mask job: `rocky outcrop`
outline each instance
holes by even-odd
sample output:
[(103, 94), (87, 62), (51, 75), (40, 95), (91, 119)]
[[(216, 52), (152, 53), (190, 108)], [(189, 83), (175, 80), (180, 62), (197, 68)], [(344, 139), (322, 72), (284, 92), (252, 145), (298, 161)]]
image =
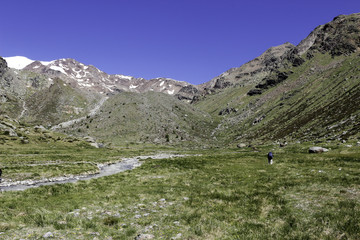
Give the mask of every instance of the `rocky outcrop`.
[(283, 65), (283, 61), (287, 56), (288, 52), (294, 49), (296, 47), (290, 43), (286, 43), (279, 46), (273, 47), (270, 48), (261, 55), (253, 60), (252, 60), (237, 68), (233, 68), (214, 78), (210, 81), (199, 86), (205, 93), (205, 89), (209, 90), (214, 89), (221, 89), (232, 86), (237, 85), (251, 85), (259, 83), (263, 78), (267, 76), (272, 72), (282, 67)]
[(262, 82), (255, 86), (256, 88), (263, 89), (267, 89), (271, 87), (273, 87), (287, 79), (290, 74), (291, 73), (285, 72), (280, 72), (275, 75), (273, 75), (266, 77), (262, 80)]
[(222, 115), (227, 115), (232, 113), (236, 113), (238, 110), (234, 108), (227, 108), (229, 107), (226, 108), (221, 110), (219, 113), (220, 117)]
[(7, 69), (7, 63), (4, 59), (0, 57), (0, 78), (2, 77)]
[(298, 52), (297, 48), (295, 48), (291, 50), (286, 54), (286, 60), (287, 60), (291, 63), (293, 67), (297, 67), (303, 64), (305, 61), (299, 54), (299, 50)]
[(15, 129), (0, 123), (0, 132), (1, 132), (5, 135), (7, 135), (11, 137), (18, 137), (17, 132), (16, 134)]
[(309, 51), (308, 56), (311, 56), (314, 52), (329, 53), (333, 56), (348, 55), (356, 51), (360, 46), (360, 41), (359, 37), (360, 29), (360, 13), (348, 15), (341, 15), (334, 18), (333, 21), (318, 27), (305, 39), (297, 46), (297, 51), (301, 54), (306, 53), (304, 52)]
[(247, 95), (252, 96), (257, 95), (261, 95), (262, 94), (262, 90), (260, 89), (251, 89), (247, 94)]
[(175, 96), (180, 100), (185, 100), (192, 101), (196, 95), (197, 96), (199, 94), (199, 90), (194, 86), (192, 85), (188, 85), (183, 87), (179, 90), (179, 91)]
[(222, 78), (217, 79), (213, 88), (217, 89), (221, 89), (226, 88), (232, 85), (230, 81), (226, 81), (224, 77), (220, 77)]

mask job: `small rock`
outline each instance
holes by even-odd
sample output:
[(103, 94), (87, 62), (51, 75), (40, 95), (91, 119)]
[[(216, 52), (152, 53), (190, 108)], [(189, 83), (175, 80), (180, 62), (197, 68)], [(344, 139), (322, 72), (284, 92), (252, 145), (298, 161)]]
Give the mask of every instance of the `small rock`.
[(182, 237), (182, 234), (180, 233), (178, 234), (174, 237), (171, 238), (172, 240), (179, 239)]
[(48, 232), (44, 234), (43, 237), (44, 238), (53, 238), (54, 236), (52, 232)]
[(96, 142), (95, 139), (89, 136), (85, 136), (87, 137), (84, 137), (84, 140), (87, 142), (91, 143), (95, 143)]
[(245, 148), (247, 145), (243, 143), (240, 143), (236, 146), (239, 148)]
[(319, 147), (313, 147), (309, 148), (309, 153), (317, 153), (328, 152), (329, 150), (325, 148)]
[(9, 128), (4, 130), (4, 134), (9, 136), (12, 137), (18, 137), (17, 133), (12, 129)]
[(24, 144), (29, 144), (29, 140), (27, 139), (21, 139), (21, 143)]
[(47, 132), (46, 128), (40, 125), (41, 126), (35, 126), (34, 128), (35, 132), (37, 132), (42, 133)]
[(351, 145), (347, 145), (345, 146), (351, 148), (353, 146)]
[(151, 234), (140, 234), (136, 236), (135, 239), (136, 240), (142, 240), (153, 239), (155, 236)]
[(136, 217), (137, 219), (143, 217), (140, 215), (135, 215), (135, 219)]
[(94, 142), (96, 143), (90, 143), (90, 145), (96, 148), (100, 148), (101, 147), (97, 144), (99, 143)]

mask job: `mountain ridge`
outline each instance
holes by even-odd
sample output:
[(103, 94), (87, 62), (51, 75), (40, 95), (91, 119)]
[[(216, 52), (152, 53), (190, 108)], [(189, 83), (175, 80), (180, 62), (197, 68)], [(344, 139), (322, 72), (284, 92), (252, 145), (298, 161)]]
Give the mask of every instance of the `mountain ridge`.
[[(33, 61), (22, 70), (8, 68), (5, 60), (0, 61), (0, 91), (2, 99), (0, 111), (33, 123), (51, 125), (82, 118), (80, 122), (57, 130), (80, 136), (91, 135), (117, 142), (148, 142), (164, 144), (184, 144), (196, 139), (197, 144), (231, 146), (242, 142), (253, 143), (261, 143), (269, 141), (293, 141), (297, 140), (312, 141), (317, 139), (337, 141), (360, 137), (360, 110), (355, 103), (360, 102), (359, 64), (360, 58), (360, 14), (336, 16), (333, 21), (315, 28), (307, 37), (296, 46), (286, 43), (270, 48), (258, 57), (237, 68), (233, 68), (201, 85), (194, 85), (170, 79), (160, 78), (147, 80), (120, 75), (109, 75), (92, 66), (87, 66), (72, 59), (62, 59), (44, 63)], [(95, 115), (89, 114), (105, 94), (108, 98)], [(126, 98), (133, 99), (130, 103)], [(155, 109), (162, 108), (160, 112)]]
[(143, 93), (149, 91), (163, 92), (172, 95), (176, 94), (184, 87), (190, 85), (195, 86), (189, 83), (183, 81), (179, 81), (169, 78), (163, 78), (161, 77), (148, 80), (141, 78), (137, 78), (120, 74), (116, 74), (110, 75), (100, 70), (92, 65), (86, 65), (70, 58), (65, 58), (46, 62), (44, 61), (31, 60), (25, 57), (20, 56), (16, 57), (4, 58), (11, 61), (9, 66), (19, 70), (32, 72), (46, 75), (51, 78), (58, 77), (75, 87), (102, 94), (114, 94), (118, 92), (125, 91)]

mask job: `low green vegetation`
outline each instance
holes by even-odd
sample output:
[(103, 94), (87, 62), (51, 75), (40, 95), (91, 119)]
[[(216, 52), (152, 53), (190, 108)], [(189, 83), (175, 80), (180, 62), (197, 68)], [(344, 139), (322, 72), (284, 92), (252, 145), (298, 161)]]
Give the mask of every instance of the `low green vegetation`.
[[(133, 239), (140, 234), (153, 235), (153, 239), (352, 239), (360, 239), (360, 169), (360, 151), (355, 142), (349, 142), (349, 146), (333, 144), (323, 144), (331, 151), (320, 154), (309, 154), (308, 149), (311, 144), (294, 144), (281, 148), (273, 146), (258, 146), (255, 151), (251, 148), (219, 150), (201, 150), (189, 156), (170, 159), (146, 159), (141, 167), (125, 172), (102, 178), (74, 183), (39, 187), (18, 192), (0, 192), (0, 236), (4, 239), (41, 239), (48, 231), (57, 239)], [(73, 159), (62, 159), (67, 164), (79, 161), (80, 155), (87, 161), (94, 162), (120, 158), (125, 155), (143, 155), (150, 152), (146, 149), (91, 149), (83, 150), (74, 146), (68, 153)], [(47, 152), (43, 149), (37, 154), (29, 154), (33, 162), (46, 162), (42, 155), (52, 156), (63, 153), (59, 149)], [(274, 152), (275, 160), (273, 165), (268, 165), (266, 155), (269, 150)], [(8, 152), (2, 149), (1, 164)], [(8, 174), (5, 167), (3, 178)], [(5, 163), (10, 167), (12, 160)], [(11, 158), (16, 159), (15, 154)]]
[(211, 134), (211, 130), (216, 126), (208, 113), (195, 108), (191, 105), (180, 101), (172, 96), (163, 93), (149, 92), (141, 94), (126, 92), (123, 93), (112, 96), (106, 101), (100, 110), (99, 114), (93, 116), (89, 116), (78, 124), (73, 125), (68, 128), (62, 129), (63, 132), (73, 134), (80, 136), (92, 136), (98, 138), (116, 145), (124, 145), (134, 143), (164, 144), (171, 145), (175, 144), (188, 147), (195, 145), (206, 145), (204, 139), (208, 142), (212, 141), (207, 137)]

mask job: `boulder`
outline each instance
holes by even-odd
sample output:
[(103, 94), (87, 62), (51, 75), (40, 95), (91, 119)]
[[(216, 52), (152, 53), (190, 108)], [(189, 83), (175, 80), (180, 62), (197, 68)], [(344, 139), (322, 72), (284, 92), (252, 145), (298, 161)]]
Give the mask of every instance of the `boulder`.
[(98, 143), (94, 142), (91, 142), (90, 145), (96, 148), (99, 148), (100, 147)]
[(12, 129), (10, 128), (3, 130), (5, 135), (9, 135), (11, 137), (18, 137), (17, 133)]
[(89, 136), (85, 136), (87, 137), (84, 137), (84, 140), (87, 142), (92, 143), (96, 143), (95, 139)]
[(226, 109), (222, 109), (219, 113), (219, 115), (227, 115), (232, 113), (236, 113), (238, 110), (234, 108), (224, 108)]
[(309, 149), (309, 153), (317, 153), (328, 152), (329, 150), (325, 148), (321, 147), (310, 147)]
[(250, 96), (256, 95), (258, 95), (262, 94), (262, 90), (260, 89), (253, 89), (251, 90), (246, 94)]
[(48, 232), (44, 234), (43, 237), (44, 238), (53, 238), (54, 236), (52, 232)]
[(46, 128), (40, 125), (41, 126), (35, 126), (34, 128), (35, 132), (42, 133), (47, 132)]
[(155, 236), (151, 234), (140, 234), (136, 236), (135, 239), (136, 240), (141, 240), (154, 239)]
[(214, 84), (214, 89), (223, 89), (228, 87), (232, 85), (230, 82), (226, 81), (225, 80), (222, 76), (221, 78), (217, 79), (215, 85)]
[(21, 140), (20, 140), (22, 144), (29, 144), (29, 140), (23, 137), (21, 137)]
[(243, 143), (240, 143), (236, 146), (239, 148), (243, 148), (247, 147), (247, 145)]

